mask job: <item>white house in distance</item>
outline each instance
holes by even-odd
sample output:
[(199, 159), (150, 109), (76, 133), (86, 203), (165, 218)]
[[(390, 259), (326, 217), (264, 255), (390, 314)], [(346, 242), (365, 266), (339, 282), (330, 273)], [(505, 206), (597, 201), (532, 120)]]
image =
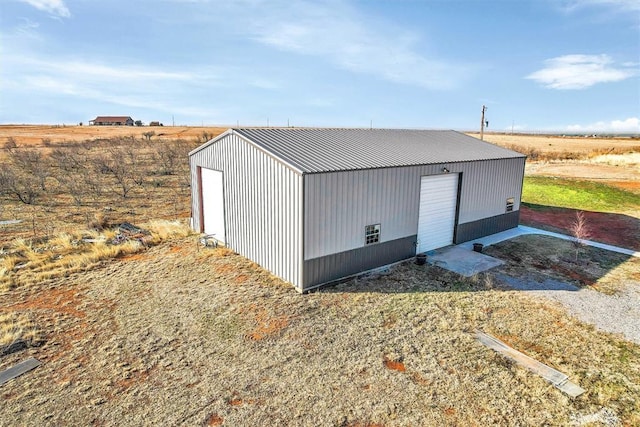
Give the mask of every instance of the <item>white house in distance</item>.
[(393, 263), (438, 248), (471, 240), (517, 226), (526, 156), (454, 131), (375, 129), (270, 128), (239, 128), (229, 130), (194, 150), (190, 154), (192, 188), (192, 226), (197, 231), (213, 235), (227, 246), (292, 284), (301, 292), (365, 271)]

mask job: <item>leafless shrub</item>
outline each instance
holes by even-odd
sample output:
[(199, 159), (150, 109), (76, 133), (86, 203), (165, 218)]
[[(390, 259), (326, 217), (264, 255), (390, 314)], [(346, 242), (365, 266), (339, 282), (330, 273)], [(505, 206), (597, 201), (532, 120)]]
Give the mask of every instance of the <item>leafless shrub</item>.
[(8, 150), (9, 161), (24, 173), (36, 178), (42, 190), (46, 192), (46, 180), (50, 175), (51, 171), (47, 160), (40, 150), (28, 148), (16, 148)]
[(162, 143), (153, 145), (152, 160), (158, 167), (157, 173), (161, 175), (171, 175), (175, 174), (177, 170), (183, 170), (185, 166), (188, 167), (188, 157), (189, 147), (183, 143), (175, 141), (162, 141)]
[(10, 137), (9, 136), (3, 145), (3, 148), (7, 150), (11, 150), (12, 149), (17, 148), (17, 143), (15, 139), (16, 138)]
[(15, 197), (21, 202), (28, 205), (34, 204), (44, 191), (40, 185), (31, 177), (28, 176), (20, 171), (12, 164), (8, 164), (4, 168), (0, 170), (0, 192)]
[(69, 172), (77, 171), (85, 168), (85, 158), (80, 152), (80, 148), (76, 146), (72, 146), (68, 147), (55, 149), (48, 155), (52, 161), (53, 165), (62, 171)]
[(585, 241), (591, 239), (591, 233), (589, 225), (583, 211), (577, 211), (575, 220), (570, 227), (570, 231), (573, 238), (572, 242), (574, 247), (576, 251), (575, 256), (575, 260), (577, 263), (580, 250), (585, 246)]

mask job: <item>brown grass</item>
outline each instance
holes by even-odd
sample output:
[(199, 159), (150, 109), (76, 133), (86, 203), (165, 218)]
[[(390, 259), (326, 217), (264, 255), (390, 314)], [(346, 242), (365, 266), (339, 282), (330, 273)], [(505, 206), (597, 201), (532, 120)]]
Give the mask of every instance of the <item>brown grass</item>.
[[(520, 292), (504, 291), (484, 274), (467, 279), (433, 266), (398, 265), (385, 275), (363, 277), (301, 297), (289, 286), (229, 250), (197, 248), (190, 237), (163, 243), (146, 251), (147, 258), (134, 262), (106, 261), (101, 269), (81, 272), (55, 284), (61, 291), (46, 301), (23, 286), (0, 298), (0, 306), (7, 307), (9, 299), (35, 299), (31, 314), (40, 325), (67, 288), (77, 290), (70, 298), (86, 316), (64, 315), (47, 322), (48, 340), (35, 354), (49, 363), (43, 368), (4, 386), (3, 413), (19, 424), (46, 416), (50, 423), (138, 425), (141, 419), (144, 423), (234, 425), (565, 425), (575, 418), (585, 417), (607, 408), (622, 425), (640, 423), (640, 347), (576, 321), (557, 306)], [(573, 401), (536, 376), (483, 347), (473, 336), (477, 328), (498, 336), (517, 349), (561, 371), (588, 391)], [(23, 390), (37, 386), (40, 399), (37, 404)], [(68, 412), (68, 401), (85, 403)], [(56, 397), (62, 393), (67, 397), (64, 406)], [(241, 284), (234, 279), (242, 274), (248, 278)]]
[[(149, 230), (150, 235), (141, 240), (131, 239), (114, 245), (115, 229), (105, 230), (101, 232), (77, 231), (73, 234), (63, 233), (48, 239), (41, 239), (36, 241), (19, 238), (8, 244), (0, 256), (0, 292), (6, 291), (20, 285), (25, 285), (57, 277), (62, 277), (81, 271), (92, 268), (100, 262), (117, 257), (124, 260), (138, 260), (144, 258), (139, 252), (168, 239), (189, 236), (193, 232), (187, 225), (178, 221), (165, 221), (155, 220), (141, 226)], [(89, 235), (92, 241), (86, 240)]]
[(147, 126), (140, 127), (134, 126), (85, 126), (31, 125), (0, 125), (0, 148), (8, 138), (13, 138), (19, 146), (24, 145), (43, 147), (49, 147), (72, 142), (80, 142), (90, 140), (102, 139), (127, 138), (132, 137), (139, 140), (145, 139), (144, 133), (152, 131), (156, 134), (150, 139), (181, 140), (197, 140), (203, 142), (204, 136), (213, 137), (218, 135), (226, 130), (226, 128), (218, 127), (176, 126), (151, 127)]
[[(640, 139), (636, 138), (624, 137), (601, 138), (566, 136), (547, 135), (501, 134), (485, 133), (483, 140), (509, 148), (515, 148), (519, 152), (536, 151), (539, 155), (560, 158), (570, 158), (601, 154), (616, 154), (640, 151)], [(479, 138), (479, 134), (475, 133), (467, 134)]]
[(20, 350), (27, 347), (40, 344), (42, 340), (42, 336), (40, 331), (34, 324), (29, 316), (23, 312), (18, 312), (12, 311), (7, 313), (0, 312), (0, 356), (12, 352)]
[[(174, 224), (149, 224), (151, 246), (108, 244), (116, 232), (109, 226), (127, 221), (140, 225), (154, 218), (188, 216), (188, 189), (179, 184), (188, 175), (184, 167), (175, 175), (157, 175), (148, 146), (139, 150), (144, 172), (160, 186), (137, 186), (126, 200), (115, 194), (69, 210), (70, 198), (60, 190), (33, 209), (2, 199), (3, 218), (21, 218), (23, 224), (7, 226), (0, 261), (0, 275), (5, 291), (0, 293), (0, 313), (14, 316), (5, 324), (27, 324), (22, 340), (37, 326), (34, 344), (0, 358), (7, 367), (31, 354), (46, 362), (46, 366), (2, 387), (3, 416), (17, 424), (131, 425), (150, 424), (187, 425), (339, 425), (344, 426), (445, 425), (564, 425), (606, 409), (622, 425), (640, 425), (640, 346), (577, 321), (558, 306), (516, 291), (502, 291), (498, 280), (487, 274), (464, 278), (434, 266), (398, 265), (387, 275), (362, 277), (301, 297), (290, 286), (225, 248), (205, 249), (196, 245), (185, 227)], [(517, 349), (567, 374), (588, 392), (573, 401), (542, 380), (478, 344), (473, 335), (477, 328), (502, 338)], [(588, 286), (599, 286), (603, 283), (640, 283), (637, 273), (609, 266), (609, 272)], [(521, 274), (528, 274), (544, 263), (533, 260)], [(89, 149), (102, 154), (109, 147), (102, 141)], [(70, 144), (53, 138), (43, 149)], [(552, 269), (547, 273), (566, 280), (566, 272)], [(80, 236), (102, 240), (95, 243), (79, 243)], [(95, 222), (95, 230), (77, 234), (90, 222)], [(588, 268), (608, 268), (597, 263)]]

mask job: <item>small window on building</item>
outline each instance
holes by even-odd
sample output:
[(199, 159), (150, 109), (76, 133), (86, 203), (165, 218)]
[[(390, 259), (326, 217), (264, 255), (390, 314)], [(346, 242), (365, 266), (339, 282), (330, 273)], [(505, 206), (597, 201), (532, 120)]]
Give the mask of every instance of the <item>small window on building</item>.
[(506, 212), (512, 212), (514, 208), (514, 198), (508, 198), (506, 201)]
[(373, 225), (367, 225), (365, 228), (365, 244), (369, 244), (378, 243), (380, 240), (380, 224), (377, 224)]

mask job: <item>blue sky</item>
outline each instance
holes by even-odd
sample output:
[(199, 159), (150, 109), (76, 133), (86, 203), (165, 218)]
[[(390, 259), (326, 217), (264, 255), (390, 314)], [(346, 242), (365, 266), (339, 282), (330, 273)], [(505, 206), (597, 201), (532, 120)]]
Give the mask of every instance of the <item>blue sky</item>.
[(271, 0), (2, 0), (0, 7), (0, 123), (85, 123), (98, 115), (129, 115), (146, 123), (153, 120), (184, 125), (223, 125), (320, 126), (477, 129), (482, 105), (486, 105), (490, 131), (627, 132), (640, 133), (640, 3), (636, 0), (545, 0), (524, 1), (369, 0), (289, 1)]

